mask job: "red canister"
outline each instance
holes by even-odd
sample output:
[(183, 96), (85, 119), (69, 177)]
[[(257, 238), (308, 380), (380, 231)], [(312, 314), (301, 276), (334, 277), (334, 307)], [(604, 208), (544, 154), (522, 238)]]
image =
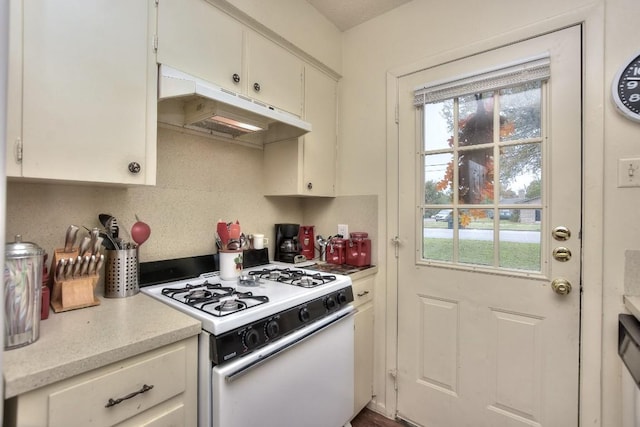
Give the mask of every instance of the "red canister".
[(352, 232), (350, 235), (350, 239), (346, 242), (345, 253), (345, 264), (353, 266), (369, 266), (371, 263), (371, 241), (368, 237), (368, 233), (364, 232)]
[(326, 250), (326, 261), (327, 263), (340, 265), (345, 264), (345, 240), (341, 238), (332, 238), (327, 245)]

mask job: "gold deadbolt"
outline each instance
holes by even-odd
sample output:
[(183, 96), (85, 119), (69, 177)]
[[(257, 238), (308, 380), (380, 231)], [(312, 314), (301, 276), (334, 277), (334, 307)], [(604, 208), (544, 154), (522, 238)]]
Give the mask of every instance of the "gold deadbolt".
[(554, 292), (561, 295), (566, 295), (570, 293), (572, 289), (570, 282), (565, 279), (556, 279), (552, 281), (551, 286)]
[(568, 240), (571, 236), (571, 232), (567, 227), (561, 226), (557, 226), (559, 227), (554, 228), (552, 232), (552, 236), (558, 241), (564, 241)]
[(553, 257), (558, 261), (565, 262), (570, 260), (572, 255), (570, 250), (568, 248), (564, 247), (558, 247), (553, 250)]

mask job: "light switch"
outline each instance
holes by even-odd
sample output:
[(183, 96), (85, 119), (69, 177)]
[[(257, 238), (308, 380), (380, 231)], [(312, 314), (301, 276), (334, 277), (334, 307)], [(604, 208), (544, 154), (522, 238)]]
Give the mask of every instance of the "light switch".
[(619, 159), (618, 170), (618, 187), (640, 187), (640, 158), (630, 158), (626, 159)]

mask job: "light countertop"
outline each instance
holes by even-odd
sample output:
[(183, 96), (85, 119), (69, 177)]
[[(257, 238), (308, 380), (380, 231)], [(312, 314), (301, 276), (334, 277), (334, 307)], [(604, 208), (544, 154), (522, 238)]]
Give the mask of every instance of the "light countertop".
[(58, 313), (50, 311), (49, 318), (40, 322), (39, 340), (23, 347), (5, 351), (3, 355), (3, 373), (5, 384), (5, 398), (9, 398), (76, 375), (197, 335), (202, 329), (199, 321), (139, 292), (136, 296), (124, 298), (100, 298), (101, 305)]

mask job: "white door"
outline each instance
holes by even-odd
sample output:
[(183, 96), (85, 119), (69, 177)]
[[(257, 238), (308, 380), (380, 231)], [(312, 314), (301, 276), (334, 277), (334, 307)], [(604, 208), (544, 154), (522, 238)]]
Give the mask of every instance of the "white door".
[(399, 146), (398, 369), (398, 416), (428, 427), (577, 426), (578, 412), (580, 277), (581, 158), (581, 28), (577, 26), (418, 72), (399, 79)]

